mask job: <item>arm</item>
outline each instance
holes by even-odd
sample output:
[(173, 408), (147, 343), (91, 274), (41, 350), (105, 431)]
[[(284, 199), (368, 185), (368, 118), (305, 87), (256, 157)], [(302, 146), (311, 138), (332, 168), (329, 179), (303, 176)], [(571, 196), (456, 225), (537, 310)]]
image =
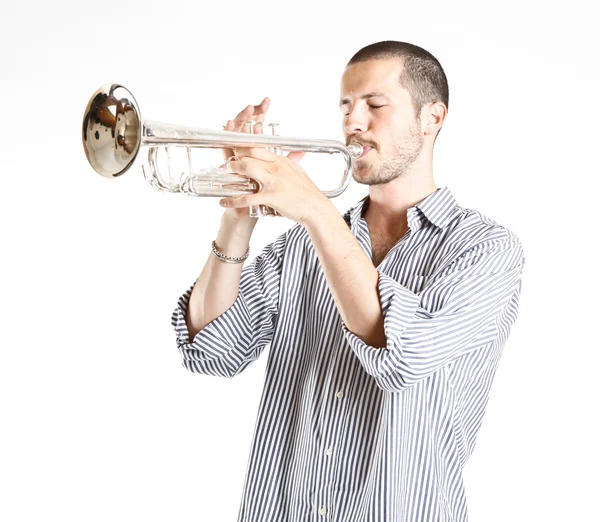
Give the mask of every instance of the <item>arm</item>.
[[(232, 330), (247, 340), (250, 336), (248, 329), (250, 313), (257, 304), (257, 299), (248, 304), (240, 295), (242, 287), (252, 282), (254, 271), (269, 263), (268, 248), (246, 270), (245, 285), (242, 281), (243, 265), (222, 262), (211, 252), (198, 279), (180, 298), (172, 317), (172, 325), (177, 335), (177, 344), (181, 352), (183, 365), (192, 371), (232, 377), (241, 371), (252, 359), (247, 357), (247, 352), (240, 361), (241, 353), (235, 354), (230, 353), (235, 344), (231, 336)], [(248, 215), (248, 208), (243, 207), (236, 209), (227, 209), (222, 217), (219, 231), (215, 241), (218, 248), (227, 255), (234, 257), (242, 256), (247, 250), (250, 238), (257, 221)], [(224, 131), (249, 132), (245, 127), (246, 121), (251, 118), (258, 122), (263, 121), (271, 101), (267, 97), (259, 105), (246, 107), (224, 126)], [(234, 150), (224, 149), (224, 160), (234, 155)], [(274, 296), (263, 295), (262, 305)], [(264, 344), (255, 347), (256, 358)], [(217, 336), (226, 329), (228, 335)], [(277, 273), (277, 267), (272, 267), (271, 273)], [(238, 359), (226, 360), (232, 356)]]
[(418, 296), (393, 279), (375, 269), (341, 217), (332, 213), (326, 220), (327, 226), (318, 223), (319, 216), (306, 225), (322, 265), (328, 284), (340, 313), (346, 338), (367, 372), (374, 377), (381, 388), (390, 391), (400, 391), (427, 377), (454, 359), (471, 351), (505, 339), (516, 318), (520, 288), (520, 278), (524, 262), (522, 247), (515, 235), (503, 231), (483, 241), (460, 257)]
[(304, 225), (314, 246), (343, 323), (360, 338), (374, 347), (385, 347), (384, 323), (378, 290), (379, 273), (354, 236), (342, 216), (332, 204), (327, 206), (332, 212), (314, 213), (309, 221)]
[(485, 343), (500, 343), (505, 340), (509, 329), (516, 318), (520, 288), (520, 276), (524, 260), (522, 249), (516, 236), (498, 226), (486, 238), (465, 252), (418, 295), (391, 278), (375, 269), (335, 207), (318, 189), (302, 168), (261, 148), (247, 148), (237, 152), (242, 159), (233, 163), (235, 173), (249, 176), (261, 183), (263, 189), (255, 194), (220, 200), (223, 206), (234, 208), (265, 203), (306, 228), (321, 264), (329, 287), (341, 317), (346, 338), (367, 372), (373, 376), (382, 389), (394, 391), (402, 390), (428, 376), (461, 355), (485, 347)]
[[(193, 288), (187, 308), (186, 321), (190, 339), (193, 339), (200, 330), (231, 307), (237, 297), (243, 264), (226, 263), (218, 259), (211, 250), (204, 267)], [(232, 257), (238, 257), (244, 255), (247, 250), (256, 220), (240, 222), (225, 213), (221, 220), (221, 225), (216, 240), (216, 244), (220, 251)]]
[[(249, 265), (241, 269), (239, 264), (230, 264), (219, 261), (212, 252), (198, 281), (180, 297), (172, 317), (172, 325), (176, 333), (176, 342), (181, 355), (183, 366), (192, 372), (232, 378), (243, 370), (259, 356), (263, 349), (272, 339), (279, 306), (279, 285), (287, 236), (285, 232), (274, 242), (266, 246)], [(217, 244), (222, 251), (233, 256), (242, 255), (246, 251), (247, 243), (236, 246), (241, 252), (228, 251), (219, 241), (226, 243), (228, 235), (223, 227), (219, 233)], [(195, 292), (196, 310), (191, 310), (193, 293)], [(188, 332), (188, 321), (193, 324)], [(232, 233), (231, 237), (240, 237)]]

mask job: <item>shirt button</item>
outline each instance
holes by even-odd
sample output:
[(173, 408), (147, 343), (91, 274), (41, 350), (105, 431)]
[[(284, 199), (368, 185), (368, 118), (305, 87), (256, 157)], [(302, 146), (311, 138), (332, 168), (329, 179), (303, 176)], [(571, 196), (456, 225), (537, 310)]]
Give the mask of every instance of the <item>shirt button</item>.
[(336, 395), (338, 399), (341, 399), (343, 397), (343, 393), (342, 391), (338, 391)]
[(322, 507), (319, 511), (319, 514), (323, 516), (325, 516), (327, 514), (327, 510), (326, 507)]
[(332, 453), (332, 448), (328, 448), (326, 451), (326, 453), (329, 457)]

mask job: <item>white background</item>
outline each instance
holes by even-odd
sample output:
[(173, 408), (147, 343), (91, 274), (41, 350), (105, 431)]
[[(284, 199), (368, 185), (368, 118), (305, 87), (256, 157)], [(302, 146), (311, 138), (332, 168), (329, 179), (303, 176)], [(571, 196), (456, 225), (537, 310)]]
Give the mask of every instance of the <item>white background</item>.
[[(143, 179), (139, 165), (115, 181), (99, 177), (87, 164), (81, 143), (81, 123), (87, 99), (103, 83), (122, 83), (134, 93), (145, 119), (218, 129), (247, 104), (273, 99), (268, 120), (280, 122), (282, 134), (343, 140), (338, 102), (340, 77), (349, 58), (364, 45), (387, 39), (408, 41), (426, 48), (442, 62), (450, 84), (449, 116), (435, 147), (434, 174), (437, 187), (448, 185), (462, 207), (476, 208), (520, 236), (526, 255), (520, 313), (504, 351), (476, 448), (464, 472), (471, 522), (598, 520), (598, 318), (597, 236), (599, 163), (592, 151), (598, 143), (597, 31), (582, 2), (472, 2), (328, 2), (288, 4), (283, 2), (36, 2), (3, 3), (0, 21), (1, 260), (0, 445), (0, 519), (7, 521), (235, 521), (269, 351), (233, 380), (191, 374), (181, 366), (170, 321), (178, 296), (194, 281), (205, 263), (222, 214), (217, 198), (194, 199), (155, 192)], [(293, 223), (284, 218), (260, 220), (252, 239), (250, 260)], [(342, 213), (368, 192), (354, 182), (334, 203)]]

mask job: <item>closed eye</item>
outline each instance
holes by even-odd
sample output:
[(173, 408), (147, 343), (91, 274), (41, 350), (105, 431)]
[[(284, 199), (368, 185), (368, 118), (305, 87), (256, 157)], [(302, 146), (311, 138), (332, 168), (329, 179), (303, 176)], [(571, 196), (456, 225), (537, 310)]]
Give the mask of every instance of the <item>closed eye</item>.
[[(374, 106), (376, 105), (367, 105), (371, 108), (378, 109), (384, 107), (384, 105)], [(350, 114), (348, 113), (343, 113), (344, 116), (348, 116)]]

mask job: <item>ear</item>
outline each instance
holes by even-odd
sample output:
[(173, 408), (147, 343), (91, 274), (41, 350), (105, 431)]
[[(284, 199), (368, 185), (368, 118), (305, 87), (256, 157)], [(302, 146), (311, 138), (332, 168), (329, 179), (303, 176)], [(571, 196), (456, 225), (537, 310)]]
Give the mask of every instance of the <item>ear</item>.
[(425, 135), (436, 135), (442, 127), (447, 115), (447, 108), (443, 102), (436, 102), (425, 105), (422, 109), (421, 114), (422, 130)]

